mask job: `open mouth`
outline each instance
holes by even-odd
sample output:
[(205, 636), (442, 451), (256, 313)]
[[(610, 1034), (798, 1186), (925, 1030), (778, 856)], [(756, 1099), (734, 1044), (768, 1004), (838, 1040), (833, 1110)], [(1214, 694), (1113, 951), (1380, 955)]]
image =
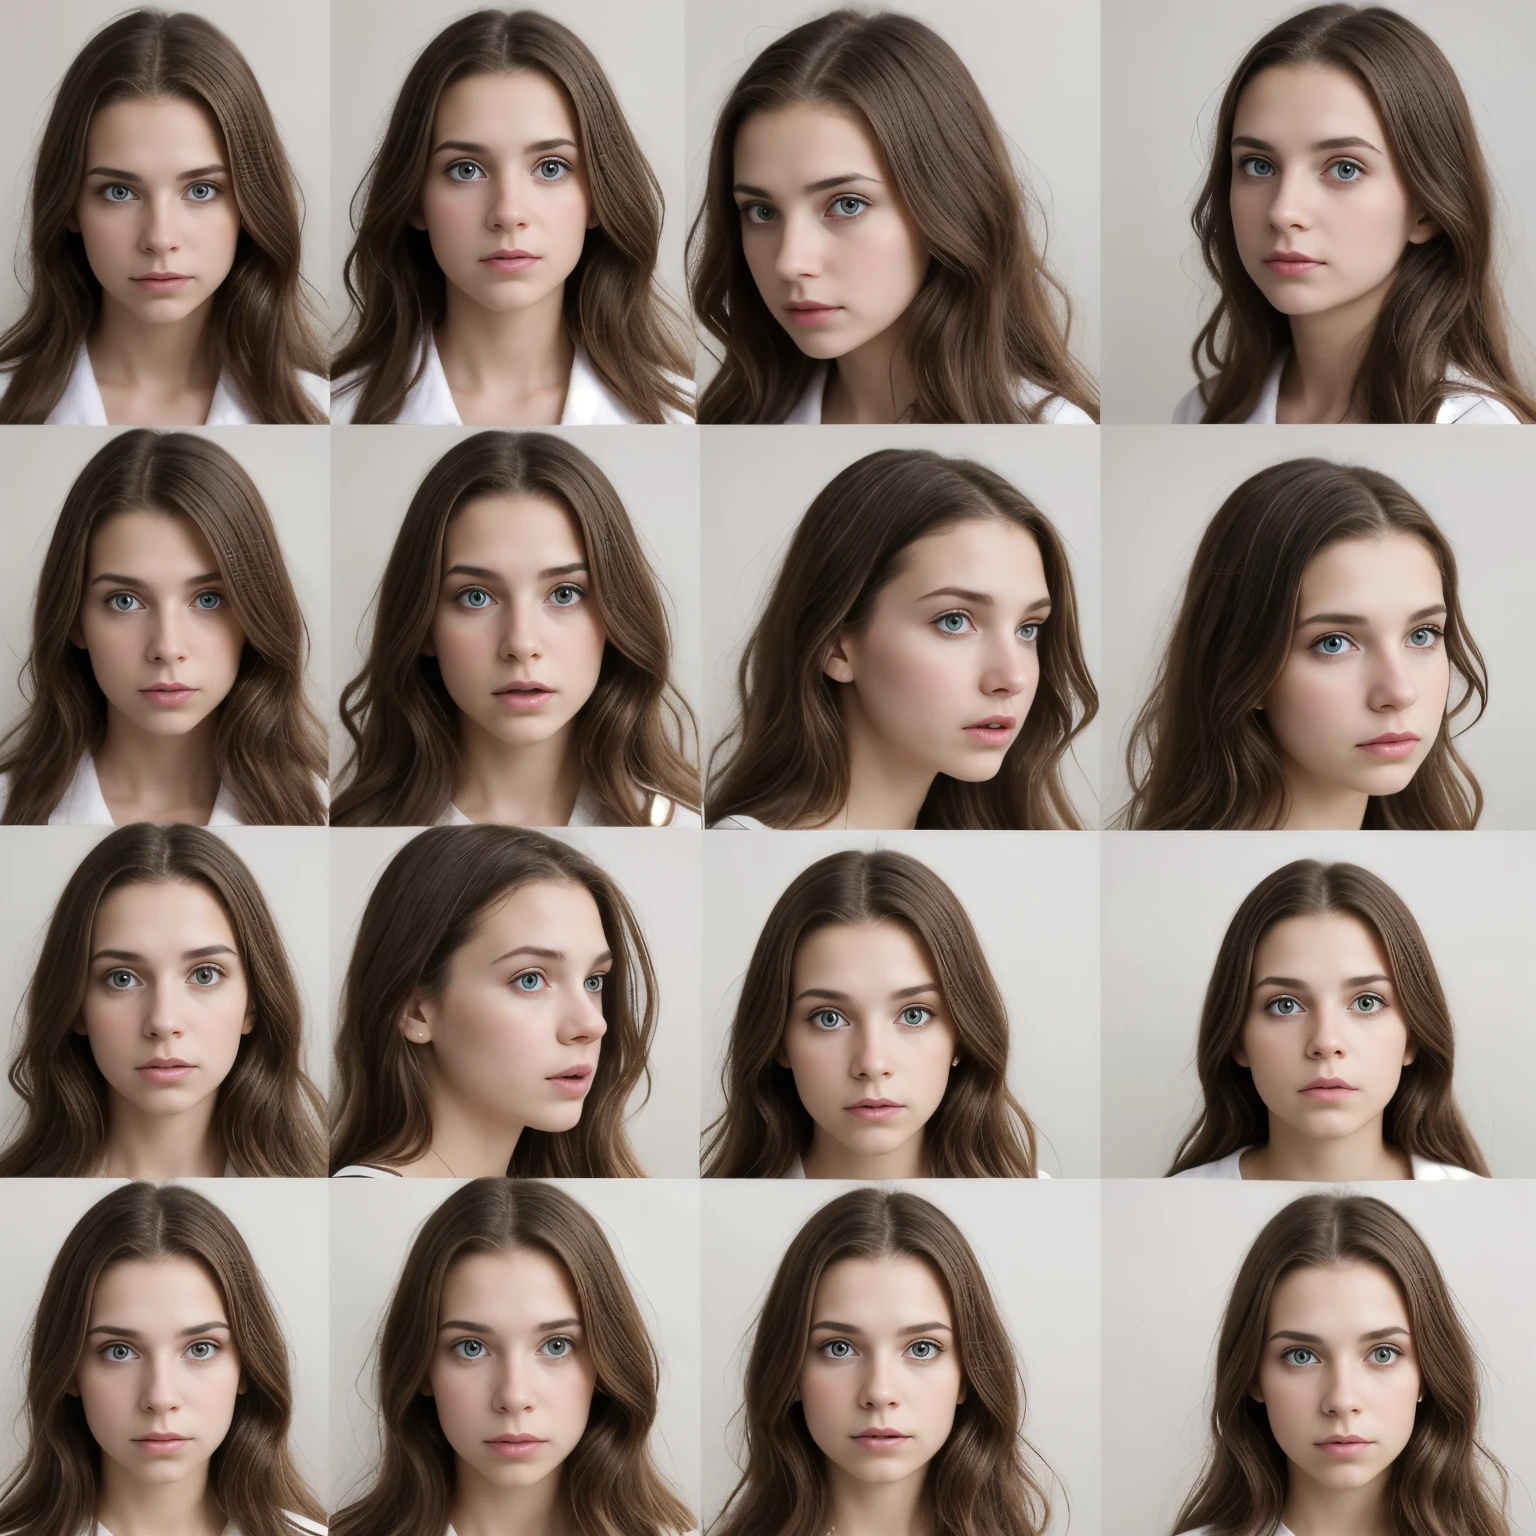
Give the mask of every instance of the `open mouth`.
[(1009, 743), (1017, 722), (1014, 716), (997, 715), (971, 724), (963, 728), (966, 735), (973, 740), (991, 746), (1004, 746)]
[(550, 1076), (546, 1080), (571, 1097), (580, 1097), (589, 1090), (595, 1070), (588, 1064), (571, 1068), (562, 1073)]

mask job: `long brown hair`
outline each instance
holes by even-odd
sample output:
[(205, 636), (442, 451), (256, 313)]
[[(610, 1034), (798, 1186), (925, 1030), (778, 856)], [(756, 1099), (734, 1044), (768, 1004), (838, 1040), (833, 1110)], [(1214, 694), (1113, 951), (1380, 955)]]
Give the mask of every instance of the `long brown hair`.
[(614, 964), (600, 996), (607, 1029), (594, 1078), (577, 1126), (562, 1133), (523, 1130), (507, 1171), (509, 1175), (568, 1177), (643, 1177), (622, 1125), (631, 1093), (642, 1079), (649, 1085), (647, 1058), (658, 1012), (655, 977), (639, 921), (609, 874), (569, 845), (531, 829), (479, 825), (431, 828), (412, 839), (390, 860), (366, 904), (343, 989), (336, 1045), (336, 1084), (332, 1123), (331, 1172), (351, 1164), (407, 1163), (424, 1154), (431, 1144), (432, 1128), (426, 1076), (416, 1047), (406, 1041), (398, 1025), (413, 999), (442, 989), (453, 954), (472, 936), (489, 910), (518, 888), (537, 881), (575, 884), (586, 888), (597, 905)]
[(52, 1536), (94, 1528), (101, 1452), (90, 1431), (80, 1398), (67, 1390), (85, 1344), (94, 1292), (102, 1274), (117, 1262), (185, 1258), (205, 1271), (221, 1293), (245, 1388), (236, 1398), (232, 1423), (209, 1463), (209, 1490), (220, 1512), (245, 1536), (294, 1536), (284, 1510), (322, 1521), (325, 1513), (294, 1465), (288, 1445), (292, 1406), (288, 1351), (277, 1316), (248, 1246), (229, 1217), (214, 1203), (185, 1186), (138, 1181), (116, 1188), (87, 1210), (67, 1236), (49, 1272), (30, 1337), (27, 1368), (28, 1452), (0, 1494), (0, 1525), (16, 1536)]
[(1282, 672), (1291, 642), (1303, 573), (1315, 555), (1338, 540), (1406, 533), (1422, 539), (1439, 564), (1446, 607), (1443, 644), (1463, 692), (1447, 709), (1444, 725), (1411, 782), (1396, 794), (1368, 798), (1365, 828), (1469, 829), (1477, 825), (1484, 799), (1479, 784), (1453, 744), (1451, 722), (1476, 699), (1476, 712), (1463, 731), (1480, 719), (1487, 700), (1487, 670), (1460, 608), (1456, 561), (1450, 544), (1424, 508), (1396, 481), (1372, 469), (1312, 458), (1284, 461), (1257, 472), (1232, 491), (1207, 527), (1194, 556), (1183, 599), (1155, 683), (1133, 726), (1125, 758), (1132, 794), (1118, 821), (1135, 829), (1243, 829), (1279, 827), (1288, 809), (1280, 750), (1259, 707)]
[(550, 1184), (485, 1176), (459, 1187), (431, 1214), (415, 1238), (379, 1335), (377, 1381), (382, 1452), (372, 1488), (332, 1517), (331, 1536), (394, 1536), (401, 1532), (439, 1532), (447, 1528), (454, 1488), (455, 1455), (441, 1427), (433, 1398), (422, 1392), (436, 1345), (445, 1279), (455, 1263), (470, 1255), (531, 1249), (562, 1264), (577, 1298), (585, 1338), (598, 1375), (591, 1410), (583, 1435), (559, 1470), (562, 1502), (576, 1529), (598, 1536), (674, 1536), (693, 1527), (693, 1516), (659, 1474), (646, 1443), (658, 1409), (659, 1373), (657, 1357), (624, 1274), (600, 1225), (580, 1203)]
[(309, 637), (269, 514), (256, 487), (239, 463), (214, 441), (192, 434), (139, 428), (112, 437), (86, 464), (67, 495), (44, 559), (34, 608), (32, 645), (22, 674), (29, 707), (0, 740), (0, 771), (10, 775), (9, 795), (0, 824), (44, 824), (57, 806), (83, 756), (101, 749), (107, 733), (107, 701), (94, 677), (89, 654), (70, 640), (82, 605), (90, 539), (106, 520), (122, 512), (149, 510), (187, 518), (209, 544), (246, 638), (233, 687), (217, 708), (213, 752), (215, 771), (237, 800), (245, 823), (324, 825), (326, 811), (315, 781), (326, 774), (323, 730), (304, 693)]
[[(911, 307), (904, 345), (916, 380), (918, 395), (908, 419), (917, 422), (1037, 422), (1050, 396), (1066, 399), (1097, 420), (1096, 391), (1068, 350), (1071, 308), (1065, 288), (1048, 270), (1030, 232), (1030, 201), (990, 110), (958, 54), (933, 30), (911, 16), (840, 9), (788, 31), (755, 58), (729, 95), (715, 123), (704, 200), (688, 238), (695, 315), (722, 349), (721, 366), (699, 400), (700, 423), (768, 423), (784, 421), (819, 365), (800, 351), (762, 301), (742, 250), (739, 213), (733, 194), (735, 145), (743, 121), (756, 112), (807, 101), (848, 114), (867, 126), (883, 153), (898, 198), (921, 233), (931, 257), (923, 285)], [(1040, 402), (1026, 408), (1017, 397), (1020, 380), (1045, 392)]]
[(588, 231), (581, 258), (564, 286), (564, 318), (570, 336), (615, 395), (642, 422), (661, 423), (669, 411), (692, 416), (692, 400), (678, 382), (692, 377), (692, 364), (680, 341), (682, 323), (656, 287), (655, 272), (663, 215), (662, 191), (595, 56), (566, 26), (533, 10), (484, 10), (452, 22), (427, 45), (410, 69), (396, 101), (385, 136), (352, 200), (355, 240), (343, 270), (355, 318), (353, 331), (334, 359), (334, 376), (361, 373), (354, 423), (392, 422), (426, 366), (425, 339), (446, 318), (446, 282), (425, 233), (409, 225), (426, 176), (438, 103), (447, 87), (473, 73), (536, 72), (561, 89), (572, 105), (597, 227)]
[(1257, 946), (1277, 923), (1296, 916), (1350, 914), (1371, 928), (1386, 955), (1399, 1009), (1416, 1052), (1384, 1114), (1383, 1141), (1404, 1153), (1464, 1168), (1486, 1177), (1490, 1171), (1456, 1104), (1453, 1093), (1454, 1031), (1447, 1002), (1422, 932), (1402, 899), (1379, 877), (1354, 864), (1302, 859), (1283, 866), (1262, 880), (1242, 902), (1225, 932), (1204, 1000), (1196, 1056), (1204, 1100), (1197, 1121), (1181, 1141), (1169, 1176), (1269, 1140), (1269, 1112), (1254, 1086), (1251, 1073), (1234, 1059), (1249, 1011)]
[(0, 423), (42, 424), (65, 392), (80, 346), (99, 318), (102, 291), (87, 262), (82, 237), (66, 228), (84, 175), (86, 138), (97, 109), (121, 100), (181, 98), (199, 104), (215, 119), (224, 143), (241, 224), (233, 267), (210, 301), (208, 335), (215, 360), (257, 422), (318, 423), (327, 419), (301, 386), (300, 370), (323, 375), (326, 365), (311, 320), (300, 272), (300, 203), (297, 183), (264, 96), (244, 57), (226, 35), (198, 15), (140, 8), (118, 18), (96, 34), (71, 64), (58, 89), (42, 139), (32, 179), (27, 272), (31, 291), (24, 315), (0, 337), (0, 367), (15, 369), (0, 405)]
[(706, 1132), (703, 1162), (706, 1177), (783, 1177), (809, 1147), (815, 1127), (797, 1093), (791, 1072), (775, 1060), (789, 1015), (794, 958), (800, 944), (818, 929), (834, 924), (894, 923), (915, 936), (930, 957), (960, 1055), (940, 1104), (925, 1128), (925, 1157), (933, 1177), (1033, 1177), (1036, 1157), (1034, 1127), (1006, 1084), (1009, 1030), (1006, 1008), (967, 913), (949, 886), (919, 861), (899, 852), (849, 850), (823, 857), (796, 877), (773, 907), (752, 954), (732, 1023), (722, 1080), (727, 1106)]
[(353, 745), (332, 810), (333, 825), (434, 825), (450, 806), (459, 760), (459, 712), (444, 684), (436, 658), (422, 654), (437, 606), (444, 536), (449, 522), (470, 500), (489, 495), (537, 496), (554, 502), (573, 518), (589, 565), (592, 589), (607, 635), (597, 688), (576, 717), (575, 742), (584, 787), (607, 825), (650, 825), (655, 794), (692, 807), (700, 800), (697, 769), (687, 760), (698, 733), (693, 711), (671, 683), (671, 631), (660, 589), (617, 492), (598, 464), (571, 444), (548, 433), (487, 430), (459, 442), (432, 466), (411, 500), (373, 605), (375, 620), (367, 661), (343, 692), (339, 711)]
[(1536, 401), (1517, 379), (1511, 359), (1502, 300), (1494, 277), (1493, 201), (1489, 177), (1464, 93), (1450, 64), (1436, 44), (1414, 23), (1386, 7), (1327, 4), (1309, 8), (1277, 24), (1249, 50), (1231, 77), (1217, 115), (1209, 172), (1191, 218), (1206, 266), (1219, 291), (1215, 308), (1196, 338), (1191, 354), (1206, 404), (1205, 422), (1244, 422), (1252, 412), (1275, 356), (1291, 344), (1289, 317), (1272, 306), (1241, 264), (1231, 218), (1233, 124), (1242, 90), (1263, 70), (1277, 66), (1323, 65), (1344, 71), (1365, 91), (1382, 121), (1389, 150), (1410, 199), (1438, 228), (1424, 244), (1407, 244), (1352, 387), (1351, 415), (1362, 422), (1433, 423), (1452, 366), (1466, 370), (1472, 378), (1453, 387), (1498, 398), (1528, 422), (1536, 419)]
[(239, 1176), (321, 1177), (324, 1166), (321, 1095), (300, 1066), (303, 1006), (272, 915), (248, 867), (225, 842), (202, 827), (138, 823), (116, 829), (97, 844), (71, 875), (53, 913), (26, 997), (24, 1029), (8, 1077), (27, 1109), (21, 1132), (0, 1156), (0, 1177), (86, 1177), (98, 1172), (108, 1136), (108, 1091), (85, 1036), (76, 1032), (88, 983), (92, 933), (100, 904), (111, 892), (131, 884), (182, 881), (202, 886), (216, 898), (229, 921), (248, 986), (253, 1028), (242, 1037), (235, 1063), (219, 1088), (211, 1130)]
[(1049, 1523), (1048, 1470), (1024, 1438), (1025, 1394), (1009, 1336), (973, 1250), (955, 1223), (935, 1205), (914, 1194), (867, 1186), (849, 1191), (819, 1209), (795, 1236), (779, 1265), (757, 1323), (745, 1378), (744, 1423), (748, 1463), (717, 1521), (710, 1526), (711, 1536), (822, 1536), (830, 1517), (822, 1453), (811, 1437), (798, 1396), (815, 1295), (826, 1269), (846, 1259), (918, 1259), (934, 1272), (949, 1302), (966, 1393), (958, 1407), (949, 1437), (925, 1469), (923, 1501), (934, 1536), (1041, 1536)]
[(824, 661), (839, 632), (866, 623), (882, 588), (897, 574), (904, 551), (916, 540), (970, 519), (994, 518), (1024, 530), (1038, 545), (1053, 609), (1038, 638), (1039, 682), (1027, 720), (992, 780), (971, 784), (938, 774), (919, 815), (918, 827), (981, 829), (1078, 828), (1080, 824), (1060, 776), (1060, 759), (1097, 711), (1098, 698), (1081, 649), (1073, 583), (1063, 544), (1055, 528), (1027, 497), (984, 465), (926, 450), (882, 449), (849, 464), (822, 489), (797, 527), (770, 597), (738, 665), (738, 718), (710, 755), (707, 820), (745, 813), (781, 827), (823, 822), (844, 804), (850, 776), (837, 687), (823, 672)]
[(1296, 1269), (1373, 1265), (1391, 1278), (1404, 1302), (1424, 1393), (1411, 1437), (1391, 1469), (1389, 1528), (1401, 1536), (1510, 1536), (1502, 1498), (1496, 1501), (1488, 1487), (1489, 1475), (1504, 1486), (1504, 1471), (1478, 1440), (1479, 1394), (1477, 1361), (1452, 1295), (1423, 1237), (1393, 1207), (1376, 1198), (1317, 1192), (1294, 1200), (1270, 1219), (1249, 1249), (1233, 1287), (1217, 1344), (1210, 1452), (1200, 1479), (1184, 1503), (1173, 1532), (1208, 1526), (1212, 1536), (1273, 1536), (1284, 1510), (1288, 1463), (1269, 1426), (1266, 1406), (1249, 1395), (1259, 1370), (1274, 1290)]

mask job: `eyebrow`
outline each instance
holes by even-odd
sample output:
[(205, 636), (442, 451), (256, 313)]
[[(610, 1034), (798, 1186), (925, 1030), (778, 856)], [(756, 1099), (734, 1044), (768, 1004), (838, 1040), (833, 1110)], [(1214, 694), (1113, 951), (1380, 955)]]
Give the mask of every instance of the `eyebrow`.
[[(445, 578), (455, 574), (462, 574), (493, 582), (501, 579), (501, 574), (490, 569), (463, 564), (455, 564), (443, 573)], [(589, 568), (584, 560), (564, 565), (547, 568), (537, 573), (537, 579), (545, 579), (578, 573), (588, 573)]]
[[(807, 988), (791, 1000), (797, 1002), (808, 997), (818, 997), (846, 1003), (852, 1001), (851, 994), (833, 989)], [(926, 993), (939, 994), (940, 990), (936, 983), (927, 982), (888, 993), (890, 1000), (897, 1000)]]
[[(534, 957), (559, 962), (566, 959), (565, 952), (538, 946), (525, 945), (516, 947), (499, 956), (490, 963), (494, 966), (511, 957), (524, 954)], [(596, 965), (611, 961), (613, 957), (611, 950), (605, 950), (591, 962)]]
[[(995, 599), (989, 594), (978, 591), (951, 586), (946, 586), (929, 592), (914, 600), (918, 605), (933, 598), (943, 596), (954, 597), (978, 605), (993, 607)], [(1024, 611), (1028, 613), (1051, 607), (1051, 599), (1048, 594), (1034, 600)]]
[[(1275, 976), (1268, 976), (1254, 983), (1255, 988), (1273, 984), (1304, 990), (1308, 989), (1310, 984), (1298, 978)], [(1345, 978), (1343, 985), (1354, 986), (1377, 982), (1393, 982), (1391, 977), (1381, 973)]]
[[(98, 1325), (89, 1329), (87, 1337), (96, 1334), (109, 1334), (129, 1339), (140, 1340), (143, 1336), (138, 1331), (113, 1325)], [(185, 1337), (217, 1330), (230, 1331), (228, 1323), (222, 1320), (212, 1320), (181, 1330), (178, 1336)]]
[[(863, 1336), (863, 1330), (852, 1324), (830, 1320), (825, 1320), (812, 1323), (810, 1332), (830, 1331), (857, 1336)], [(952, 1329), (946, 1324), (937, 1320), (901, 1328), (898, 1332), (898, 1336), (903, 1336), (936, 1332), (952, 1333)]]
[[(143, 578), (116, 573), (101, 573), (92, 579), (89, 585), (108, 584), (135, 586), (147, 585)], [(188, 578), (184, 584), (189, 587), (222, 580), (222, 573), (216, 570)]]
[[(1334, 623), (1365, 624), (1369, 622), (1363, 615), (1335, 612), (1326, 612), (1312, 615), (1307, 618), (1299, 620), (1295, 626), (1298, 630), (1312, 624), (1322, 622)], [(1409, 615), (1408, 622), (1412, 623), (1440, 614), (1445, 614), (1449, 611), (1443, 602), (1416, 611)]]
[[(1369, 141), (1357, 136), (1346, 136), (1316, 141), (1311, 147), (1313, 151), (1328, 151), (1363, 147), (1379, 154), (1384, 153)], [(1274, 146), (1260, 139), (1246, 136), (1235, 136), (1231, 141), (1233, 147), (1247, 147), (1275, 153)]]
[[(458, 1329), (493, 1335), (498, 1331), (493, 1325), (467, 1320), (449, 1320), (440, 1324), (438, 1328), (439, 1332), (451, 1329)], [(533, 1332), (544, 1332), (560, 1329), (578, 1328), (582, 1326), (580, 1318), (566, 1317), (535, 1325)]]
[[(1411, 1337), (1408, 1329), (1395, 1325), (1365, 1333), (1359, 1336), (1359, 1342), (1373, 1342), (1396, 1336)], [(1310, 1344), (1320, 1344), (1325, 1342), (1321, 1336), (1309, 1333), (1287, 1330), (1280, 1330), (1270, 1335), (1270, 1340), (1287, 1339)]]
[[(85, 174), (109, 177), (116, 181), (142, 183), (144, 178), (133, 172), (104, 166), (97, 166), (89, 169)], [(219, 174), (227, 174), (227, 168), (221, 164), (213, 164), (180, 173), (178, 180), (192, 180)]]
[[(431, 151), (434, 155), (446, 150), (450, 150), (484, 156), (489, 153), (488, 146), (470, 141), (442, 141)], [(524, 154), (538, 153), (561, 148), (578, 149), (574, 140), (564, 137), (557, 137), (528, 143), (524, 148)]]
[[(802, 190), (806, 194), (812, 194), (830, 189), (839, 185), (858, 182), (867, 182), (871, 184), (880, 185), (879, 179), (862, 173), (848, 173), (827, 178), (805, 185)], [(733, 188), (733, 192), (772, 200), (772, 194), (764, 189), (750, 184), (738, 183)]]
[[(184, 960), (205, 958), (220, 954), (226, 954), (238, 957), (237, 952), (229, 946), (222, 944), (214, 944), (183, 952), (180, 958)], [(143, 961), (148, 958), (140, 953), (111, 949), (97, 950), (90, 958), (92, 963), (101, 959), (114, 959), (128, 961)]]

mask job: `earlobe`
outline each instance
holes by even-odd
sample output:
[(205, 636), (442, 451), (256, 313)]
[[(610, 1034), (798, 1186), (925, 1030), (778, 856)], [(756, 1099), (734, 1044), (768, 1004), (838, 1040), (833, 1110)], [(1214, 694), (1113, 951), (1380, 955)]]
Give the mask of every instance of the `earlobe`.
[(1233, 1060), (1241, 1067), (1246, 1068), (1250, 1068), (1250, 1063), (1245, 1051), (1239, 1044), (1233, 1048), (1232, 1055)]
[(419, 231), (426, 232), (427, 226), (419, 202), (407, 216), (407, 222), (413, 228)]
[(1440, 233), (1440, 227), (1437, 222), (1427, 215), (1421, 215), (1408, 236), (1409, 243), (1416, 244), (1422, 244), (1426, 243)]
[(1405, 1049), (1403, 1059), (1403, 1066), (1411, 1065), (1416, 1059), (1416, 1046), (1410, 1041)]
[(412, 1044), (423, 1044), (430, 1043), (432, 1036), (431, 1026), (420, 1000), (414, 999), (401, 1018), (400, 1029), (407, 1041)]
[(67, 1382), (64, 1389), (67, 1395), (78, 1398), (81, 1395), (76, 1376), (72, 1375)]
[(1248, 1394), (1251, 1399), (1258, 1403), (1263, 1404), (1265, 1401), (1262, 1391), (1256, 1382), (1248, 1390)]
[(248, 1007), (242, 1022), (241, 1030), (241, 1034), (244, 1035), (251, 1033), (254, 1027), (254, 1001)]
[(845, 652), (843, 641), (840, 636), (832, 645), (823, 663), (823, 672), (832, 680), (839, 683), (854, 683), (854, 670)]

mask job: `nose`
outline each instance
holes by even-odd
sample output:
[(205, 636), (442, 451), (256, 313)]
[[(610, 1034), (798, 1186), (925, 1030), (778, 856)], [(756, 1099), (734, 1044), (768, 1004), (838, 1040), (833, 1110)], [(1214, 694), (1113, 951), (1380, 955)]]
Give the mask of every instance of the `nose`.
[(987, 695), (1001, 698), (1012, 697), (1023, 692), (1038, 671), (1037, 652), (1010, 631), (989, 636), (982, 653), (981, 691)]
[(900, 1397), (896, 1386), (893, 1365), (887, 1352), (882, 1349), (873, 1349), (866, 1358), (868, 1362), (863, 1378), (860, 1383), (859, 1400), (862, 1409), (877, 1411), (900, 1407)]
[(487, 214), (487, 225), (489, 229), (507, 231), (525, 228), (528, 221), (525, 180), (520, 175), (515, 174), (495, 179), (493, 194)]
[(532, 1366), (519, 1349), (511, 1348), (506, 1351), (502, 1370), (498, 1374), (494, 1388), (492, 1404), (493, 1410), (499, 1413), (517, 1414), (530, 1410), (535, 1404)]
[(1405, 709), (1415, 703), (1418, 697), (1418, 691), (1408, 665), (1408, 654), (1397, 647), (1387, 647), (1372, 657), (1372, 661), (1367, 702), (1371, 709), (1382, 712), (1393, 712)]
[(852, 1077), (864, 1081), (874, 1081), (891, 1076), (890, 1064), (884, 1059), (887, 1053), (886, 1042), (881, 1032), (863, 1025), (855, 1025), (853, 1038), (854, 1054), (850, 1069)]
[(778, 249), (773, 268), (781, 280), (788, 283), (820, 276), (823, 262), (823, 236), (814, 219), (796, 212), (781, 215)]
[[(1320, 1404), (1321, 1411), (1328, 1416), (1346, 1419), (1362, 1409), (1360, 1375), (1351, 1361), (1341, 1359), (1324, 1367), (1323, 1394)], [(1335, 1432), (1348, 1432), (1349, 1426), (1341, 1423)]]
[(562, 1011), (556, 1037), (564, 1044), (592, 1043), (601, 1040), (608, 1029), (601, 1007), (602, 992), (588, 992), (584, 986), (577, 989)]
[(1307, 1053), (1310, 1059), (1320, 1062), (1328, 1061), (1343, 1056), (1344, 1046), (1341, 1036), (1339, 1015), (1329, 1003), (1319, 1002), (1314, 1008), (1312, 1014), (1312, 1027), (1308, 1042)]
[(155, 1414), (177, 1411), (180, 1405), (180, 1397), (176, 1377), (176, 1361), (173, 1355), (158, 1351), (147, 1355), (143, 1394), (140, 1399), (141, 1410)]
[(186, 634), (183, 613), (176, 603), (162, 604), (156, 608), (148, 650), (148, 658), (155, 662), (179, 662), (187, 658)]
[(1309, 229), (1313, 221), (1310, 191), (1310, 174), (1305, 166), (1299, 166), (1290, 171), (1280, 173), (1273, 178), (1269, 211), (1269, 223), (1278, 232)]
[(542, 638), (538, 605), (514, 596), (507, 604), (505, 624), (501, 639), (501, 655), (504, 660), (537, 659), (542, 653)]
[(184, 1030), (176, 1006), (176, 989), (152, 983), (147, 989), (147, 1009), (144, 1022), (144, 1034), (149, 1040), (177, 1039)]
[(170, 254), (180, 248), (180, 200), (170, 193), (150, 194), (146, 192), (144, 196), (140, 248), (146, 255)]

